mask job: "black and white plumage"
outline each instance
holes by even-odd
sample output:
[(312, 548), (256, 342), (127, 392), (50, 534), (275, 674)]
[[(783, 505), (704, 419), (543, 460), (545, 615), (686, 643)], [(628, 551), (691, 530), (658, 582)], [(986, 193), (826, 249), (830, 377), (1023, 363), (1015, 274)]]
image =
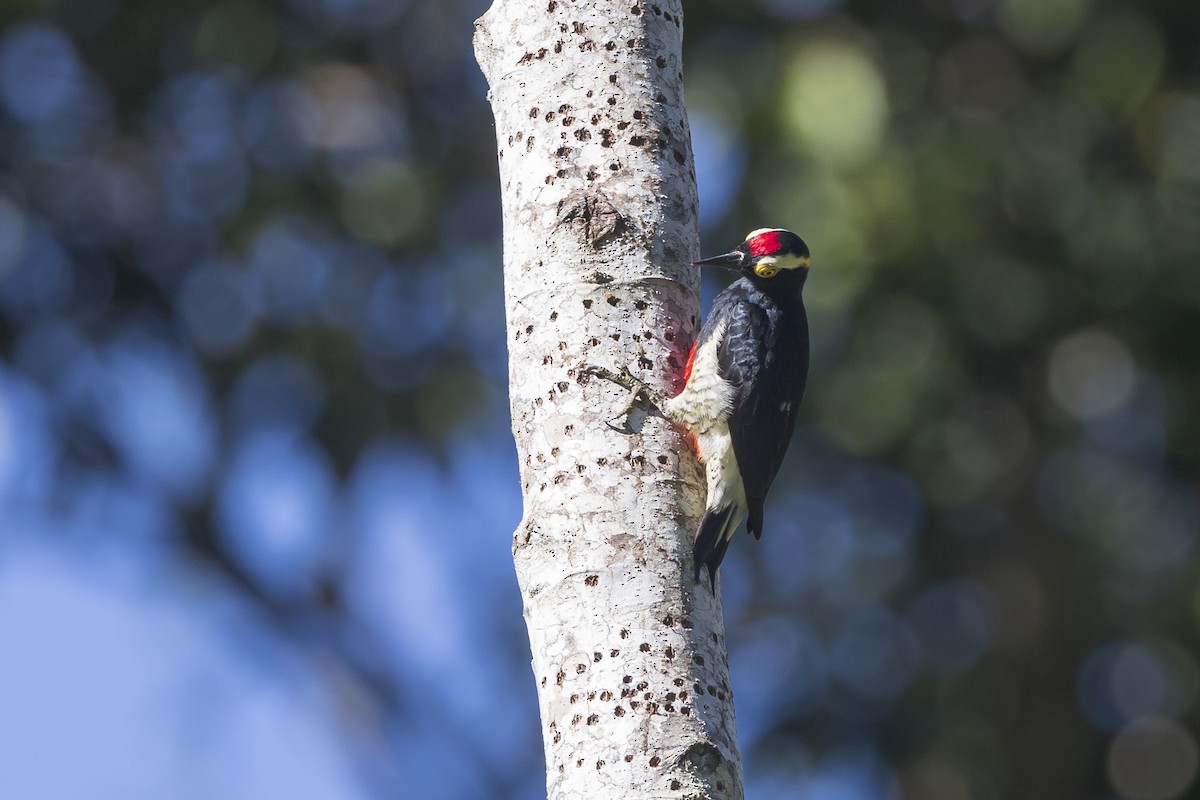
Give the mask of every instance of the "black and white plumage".
[(748, 516), (747, 530), (759, 539), (762, 535), (764, 502), (788, 448), (805, 388), (809, 363), (808, 322), (801, 295), (811, 258), (804, 240), (788, 230), (767, 228), (752, 231), (734, 251), (694, 263), (738, 270), (742, 276), (717, 296), (686, 364), (683, 389), (674, 397), (664, 398), (625, 369), (618, 372), (590, 364), (583, 371), (618, 384), (632, 392), (626, 412), (638, 401), (656, 407), (664, 417), (685, 428), (694, 439), (700, 459), (705, 465), (707, 494), (706, 509), (697, 530), (693, 552), (696, 581), (706, 567), (714, 590), (717, 571), (737, 527)]
[(757, 539), (762, 535), (764, 502), (789, 445), (806, 384), (809, 361), (808, 323), (801, 295), (809, 264), (809, 249), (796, 234), (780, 229), (762, 229), (752, 232), (734, 251), (695, 263), (739, 270), (742, 276), (717, 296), (687, 364), (683, 391), (662, 403), (664, 416), (684, 426), (694, 438), (706, 471), (707, 493), (706, 510), (698, 528), (694, 546), (694, 566), (697, 581), (705, 567), (715, 589), (715, 575), (737, 527), (748, 514), (747, 528)]

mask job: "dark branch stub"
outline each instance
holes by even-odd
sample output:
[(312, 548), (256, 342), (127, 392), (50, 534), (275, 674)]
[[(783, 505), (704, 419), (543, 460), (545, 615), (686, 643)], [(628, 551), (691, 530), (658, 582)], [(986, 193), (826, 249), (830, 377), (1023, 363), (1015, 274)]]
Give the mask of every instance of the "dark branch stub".
[(603, 193), (578, 190), (572, 192), (558, 204), (558, 218), (560, 222), (568, 224), (577, 235), (594, 247), (607, 238), (618, 234), (625, 228), (625, 221), (615, 206)]

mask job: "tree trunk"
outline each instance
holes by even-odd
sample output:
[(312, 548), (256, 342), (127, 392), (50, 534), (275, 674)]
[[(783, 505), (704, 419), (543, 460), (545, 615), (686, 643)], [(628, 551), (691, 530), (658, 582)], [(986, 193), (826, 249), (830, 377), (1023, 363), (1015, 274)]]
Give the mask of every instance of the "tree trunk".
[(741, 798), (742, 783), (719, 599), (690, 577), (692, 536), (705, 496), (699, 468), (686, 438), (663, 420), (634, 413), (632, 435), (605, 425), (624, 405), (623, 389), (581, 374), (583, 363), (628, 367), (651, 385), (672, 395), (681, 386), (682, 368), (698, 327), (698, 272), (688, 264), (697, 256), (696, 191), (682, 91), (680, 0), (575, 2), (564, 0), (497, 0), (477, 25), (475, 42), (496, 120), (503, 201), (505, 279), (511, 410), (524, 496), (524, 516), (514, 536), (514, 558), (524, 602), (540, 704), (550, 798)]

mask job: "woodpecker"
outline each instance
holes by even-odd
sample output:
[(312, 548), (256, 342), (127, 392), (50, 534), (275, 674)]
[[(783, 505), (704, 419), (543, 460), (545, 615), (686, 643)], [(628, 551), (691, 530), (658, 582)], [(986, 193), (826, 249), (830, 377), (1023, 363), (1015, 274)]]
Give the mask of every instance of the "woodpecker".
[(738, 271), (741, 276), (717, 296), (686, 363), (681, 393), (667, 399), (660, 396), (625, 369), (618, 373), (592, 365), (585, 371), (624, 386), (631, 391), (630, 408), (635, 401), (646, 401), (667, 419), (683, 427), (693, 439), (706, 471), (707, 507), (697, 529), (693, 551), (696, 582), (706, 567), (714, 590), (717, 570), (736, 530), (746, 515), (748, 532), (761, 539), (765, 499), (790, 443), (805, 388), (809, 364), (809, 334), (802, 294), (810, 263), (809, 248), (797, 234), (782, 229), (765, 228), (753, 231), (733, 251), (694, 262), (695, 266), (716, 266)]

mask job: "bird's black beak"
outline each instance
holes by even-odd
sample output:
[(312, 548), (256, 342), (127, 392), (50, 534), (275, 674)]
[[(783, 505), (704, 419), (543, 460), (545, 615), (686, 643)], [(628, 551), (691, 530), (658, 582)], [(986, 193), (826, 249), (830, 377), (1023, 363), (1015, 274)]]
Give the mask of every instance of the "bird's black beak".
[(736, 250), (728, 253), (699, 260), (693, 262), (693, 266), (717, 266), (729, 269), (739, 269), (744, 266), (748, 257), (746, 253)]

